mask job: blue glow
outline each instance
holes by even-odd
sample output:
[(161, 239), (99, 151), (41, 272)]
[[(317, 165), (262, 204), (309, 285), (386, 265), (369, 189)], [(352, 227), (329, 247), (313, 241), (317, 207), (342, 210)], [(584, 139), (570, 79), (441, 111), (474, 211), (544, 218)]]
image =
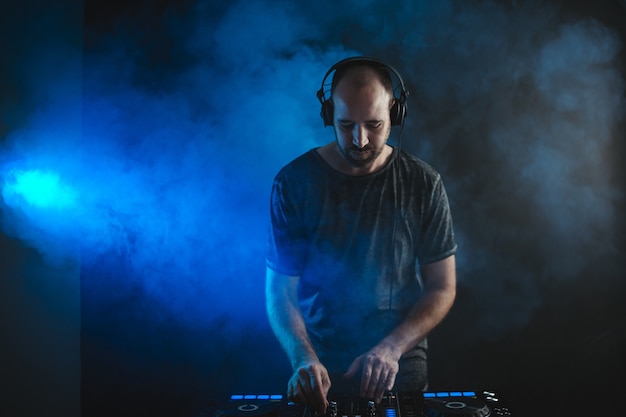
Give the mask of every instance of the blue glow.
[(453, 397), (461, 397), (462, 395), (462, 393), (460, 392), (450, 392), (450, 396)]
[(449, 393), (447, 392), (439, 392), (435, 394), (437, 395), (435, 396), (440, 397), (449, 397)]
[(476, 395), (476, 393), (472, 391), (465, 391), (467, 392), (463, 392), (463, 396), (470, 397), (475, 397)]
[(431, 392), (424, 392), (423, 395), (424, 398), (435, 398), (436, 396), (436, 394)]
[(237, 394), (235, 395), (231, 395), (231, 400), (241, 400), (245, 397), (242, 395)]
[(250, 395), (244, 395), (244, 399), (248, 400), (251, 399), (256, 399), (257, 396), (255, 395), (248, 394)]
[(24, 203), (38, 208), (59, 209), (71, 207), (75, 205), (77, 201), (77, 192), (73, 189), (61, 181), (59, 174), (50, 171), (32, 170), (26, 171), (13, 171), (8, 175), (8, 179), (3, 189), (2, 193), (5, 200), (8, 204), (17, 204), (20, 198)]
[(281, 395), (271, 395), (270, 399), (273, 400), (282, 400), (283, 398), (283, 396)]
[(393, 408), (386, 408), (385, 411), (386, 417), (396, 417), (396, 410)]

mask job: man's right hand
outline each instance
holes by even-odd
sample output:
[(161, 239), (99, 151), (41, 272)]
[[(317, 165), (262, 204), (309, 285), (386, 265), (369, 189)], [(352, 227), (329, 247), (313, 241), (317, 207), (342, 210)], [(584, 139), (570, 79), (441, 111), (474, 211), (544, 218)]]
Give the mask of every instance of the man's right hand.
[(288, 386), (288, 399), (295, 402), (307, 404), (313, 407), (323, 415), (326, 411), (328, 404), (327, 395), (331, 386), (331, 382), (326, 368), (319, 362), (311, 362), (298, 367), (289, 381)]

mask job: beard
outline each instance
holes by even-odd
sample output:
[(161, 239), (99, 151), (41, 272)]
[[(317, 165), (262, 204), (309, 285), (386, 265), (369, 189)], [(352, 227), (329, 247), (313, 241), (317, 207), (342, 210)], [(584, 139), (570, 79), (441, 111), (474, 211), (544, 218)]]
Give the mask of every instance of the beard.
[(374, 162), (381, 154), (383, 152), (384, 146), (383, 146), (378, 149), (368, 145), (363, 148), (359, 148), (354, 146), (351, 146), (347, 148), (339, 147), (340, 152), (347, 162), (354, 167), (361, 168), (371, 166)]

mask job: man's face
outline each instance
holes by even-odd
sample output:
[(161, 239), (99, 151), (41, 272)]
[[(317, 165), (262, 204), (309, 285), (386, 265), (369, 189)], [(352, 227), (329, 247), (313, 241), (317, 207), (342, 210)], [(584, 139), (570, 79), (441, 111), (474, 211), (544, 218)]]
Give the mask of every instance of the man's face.
[(349, 81), (348, 76), (339, 82), (333, 94), (334, 112), (334, 125), (338, 148), (340, 153), (350, 166), (365, 170), (372, 168), (375, 162), (383, 151), (391, 130), (390, 111), (393, 98), (377, 79), (373, 78), (365, 85), (358, 85)]

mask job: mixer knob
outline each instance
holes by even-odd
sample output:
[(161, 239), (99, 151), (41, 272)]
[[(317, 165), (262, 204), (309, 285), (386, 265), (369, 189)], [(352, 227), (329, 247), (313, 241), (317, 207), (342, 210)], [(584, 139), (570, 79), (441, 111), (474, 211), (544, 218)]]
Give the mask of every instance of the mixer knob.
[(368, 417), (375, 417), (376, 415), (376, 407), (374, 401), (368, 401), (367, 406), (367, 411)]
[(331, 401), (329, 402), (330, 410), (330, 416), (332, 417), (336, 417), (338, 412), (338, 408), (337, 403), (336, 401)]

